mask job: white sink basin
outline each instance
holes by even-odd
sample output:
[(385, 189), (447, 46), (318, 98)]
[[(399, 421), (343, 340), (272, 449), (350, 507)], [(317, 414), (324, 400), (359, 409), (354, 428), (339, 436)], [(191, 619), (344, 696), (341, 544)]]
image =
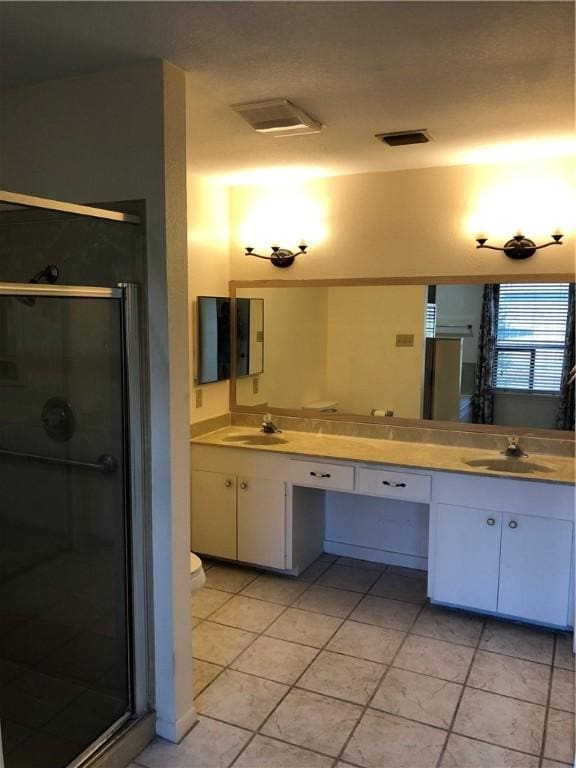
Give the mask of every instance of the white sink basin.
[(247, 435), (232, 435), (224, 438), (224, 442), (236, 442), (248, 445), (273, 445), (284, 444), (288, 442), (285, 438), (280, 437), (275, 433), (270, 434), (258, 433), (259, 434)]
[(489, 470), (514, 474), (530, 474), (535, 472), (548, 473), (555, 471), (552, 468), (546, 465), (530, 461), (521, 457), (507, 457), (502, 459), (494, 458), (476, 459), (464, 460), (463, 463), (471, 467), (483, 468)]

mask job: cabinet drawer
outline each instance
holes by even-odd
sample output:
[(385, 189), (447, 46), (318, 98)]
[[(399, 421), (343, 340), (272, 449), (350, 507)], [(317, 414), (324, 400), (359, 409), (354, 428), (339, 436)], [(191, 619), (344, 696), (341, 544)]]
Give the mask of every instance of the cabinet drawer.
[(359, 493), (425, 502), (429, 502), (431, 497), (431, 477), (429, 476), (385, 470), (362, 468), (358, 468), (356, 472), (356, 489)]
[(289, 482), (294, 484), (332, 489), (345, 490), (353, 491), (354, 487), (354, 468), (350, 466), (308, 461), (291, 460), (289, 463)]

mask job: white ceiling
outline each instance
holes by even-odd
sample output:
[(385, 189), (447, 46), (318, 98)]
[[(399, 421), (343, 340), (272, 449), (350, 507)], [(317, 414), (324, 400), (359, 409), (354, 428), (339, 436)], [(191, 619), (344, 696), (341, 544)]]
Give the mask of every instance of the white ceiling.
[[(149, 58), (165, 58), (189, 72), (190, 135), (194, 171), (239, 180), (267, 168), (283, 168), (285, 172), (318, 175), (435, 166), (495, 159), (566, 153), (574, 144), (574, 2), (468, 0), (379, 2), (284, 2), (3, 2), (0, 6), (0, 69), (3, 87), (14, 87), (106, 69)], [(257, 134), (229, 109), (229, 104), (276, 97), (289, 98), (326, 124), (322, 134), (279, 138)], [(392, 149), (375, 141), (374, 133), (427, 128), (435, 140), (431, 144)]]

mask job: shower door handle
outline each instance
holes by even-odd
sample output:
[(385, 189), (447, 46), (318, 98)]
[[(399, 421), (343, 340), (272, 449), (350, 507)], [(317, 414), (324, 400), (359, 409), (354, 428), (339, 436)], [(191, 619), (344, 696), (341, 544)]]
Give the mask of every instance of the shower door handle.
[(115, 457), (110, 454), (101, 454), (95, 462), (90, 462), (79, 460), (46, 456), (37, 454), (0, 449), (0, 457), (6, 456), (9, 459), (18, 459), (26, 461), (35, 461), (41, 463), (70, 466), (98, 471), (104, 474), (113, 474), (117, 469), (118, 463)]

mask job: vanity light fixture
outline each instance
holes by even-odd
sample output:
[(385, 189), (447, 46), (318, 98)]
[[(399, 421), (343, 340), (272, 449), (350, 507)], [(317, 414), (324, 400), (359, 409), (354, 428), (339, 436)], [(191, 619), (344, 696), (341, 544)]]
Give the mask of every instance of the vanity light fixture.
[(551, 235), (552, 241), (537, 246), (532, 240), (525, 237), (521, 233), (506, 242), (503, 247), (498, 247), (487, 245), (487, 238), (482, 237), (476, 238), (477, 248), (486, 248), (494, 250), (502, 251), (510, 258), (518, 260), (525, 259), (534, 255), (535, 251), (552, 245), (562, 245), (563, 234), (555, 234)]
[(280, 268), (285, 268), (290, 266), (294, 261), (297, 256), (306, 253), (308, 246), (300, 244), (298, 251), (294, 252), (288, 249), (277, 247), (279, 246), (271, 246), (272, 253), (268, 256), (255, 253), (253, 247), (245, 247), (245, 255), (253, 256), (259, 258), (270, 260), (273, 265)]

